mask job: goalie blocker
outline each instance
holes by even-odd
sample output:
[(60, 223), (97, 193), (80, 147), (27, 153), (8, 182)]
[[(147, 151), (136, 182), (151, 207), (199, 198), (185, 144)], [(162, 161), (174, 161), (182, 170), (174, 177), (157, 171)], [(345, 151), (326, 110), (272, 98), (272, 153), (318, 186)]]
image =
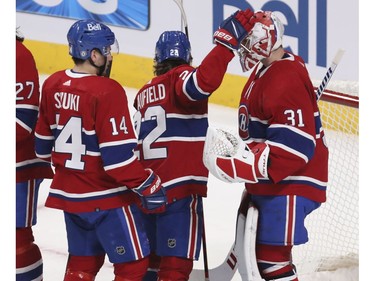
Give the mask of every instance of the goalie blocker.
[(243, 182), (250, 183), (254, 183), (258, 182), (258, 178), (268, 178), (267, 168), (269, 152), (269, 146), (265, 143), (257, 143), (253, 142), (248, 145), (238, 136), (218, 128), (208, 127), (204, 148), (203, 161), (207, 168), (214, 176), (223, 181), (231, 183), (238, 183)]

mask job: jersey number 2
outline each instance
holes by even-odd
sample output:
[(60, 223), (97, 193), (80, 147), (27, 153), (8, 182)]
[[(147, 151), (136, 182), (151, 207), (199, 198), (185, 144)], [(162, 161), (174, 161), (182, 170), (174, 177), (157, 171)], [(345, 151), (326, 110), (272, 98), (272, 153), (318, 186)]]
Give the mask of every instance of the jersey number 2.
[(155, 143), (166, 130), (166, 117), (165, 110), (160, 106), (154, 106), (146, 109), (144, 114), (144, 118), (142, 118), (141, 114), (138, 110), (134, 116), (135, 128), (139, 137), (142, 123), (143, 122), (154, 120), (156, 125), (149, 131), (147, 135), (143, 137), (142, 144), (142, 149), (144, 160), (166, 158), (167, 156), (167, 150), (165, 147), (153, 148), (151, 147), (153, 143)]

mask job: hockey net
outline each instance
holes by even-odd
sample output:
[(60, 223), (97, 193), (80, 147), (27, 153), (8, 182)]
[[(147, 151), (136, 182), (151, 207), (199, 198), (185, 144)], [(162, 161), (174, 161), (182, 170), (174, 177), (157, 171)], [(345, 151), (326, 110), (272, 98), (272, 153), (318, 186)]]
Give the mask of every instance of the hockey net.
[(309, 232), (309, 243), (294, 247), (293, 258), (299, 274), (320, 271), (334, 270), (343, 267), (358, 266), (359, 260), (359, 211), (358, 207), (359, 201), (359, 109), (358, 82), (331, 81), (320, 100), (319, 105), (326, 136), (326, 140), (330, 151), (329, 162), (329, 181), (327, 191), (327, 202), (309, 216), (306, 221), (306, 226)]

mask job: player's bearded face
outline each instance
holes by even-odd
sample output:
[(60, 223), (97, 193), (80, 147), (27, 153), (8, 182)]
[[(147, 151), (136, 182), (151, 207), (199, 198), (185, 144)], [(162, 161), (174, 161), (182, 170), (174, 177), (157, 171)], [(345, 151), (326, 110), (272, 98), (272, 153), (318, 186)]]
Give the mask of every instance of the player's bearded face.
[(100, 54), (99, 58), (94, 65), (96, 66), (97, 70), (97, 75), (100, 76), (109, 77), (110, 75), (112, 64), (112, 56), (110, 53), (106, 55), (102, 55)]
[(104, 68), (102, 72), (101, 76), (108, 77), (110, 77), (110, 75), (112, 64), (113, 59), (111, 55), (110, 55), (106, 57), (106, 62), (104, 66)]
[(105, 77), (109, 77), (110, 75), (113, 59), (113, 55), (117, 55), (119, 52), (119, 46), (117, 41), (116, 39), (113, 45), (105, 47), (103, 50), (103, 52), (105, 59), (104, 69), (102, 71), (100, 75)]

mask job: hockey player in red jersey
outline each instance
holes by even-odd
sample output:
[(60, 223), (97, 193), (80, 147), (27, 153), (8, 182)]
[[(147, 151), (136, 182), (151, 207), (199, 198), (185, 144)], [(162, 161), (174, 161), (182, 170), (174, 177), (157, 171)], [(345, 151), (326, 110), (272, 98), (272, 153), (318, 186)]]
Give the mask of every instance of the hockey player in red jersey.
[(159, 177), (150, 169), (145, 169), (134, 154), (137, 140), (129, 113), (127, 98), (123, 87), (113, 79), (109, 78), (112, 61), (112, 55), (118, 48), (115, 36), (108, 26), (93, 20), (81, 20), (74, 23), (68, 31), (69, 52), (74, 62), (74, 68), (56, 72), (46, 79), (43, 85), (40, 112), (36, 129), (36, 151), (39, 158), (52, 162), (55, 169), (55, 173), (46, 202), (46, 206), (63, 210), (67, 234), (69, 256), (64, 281), (93, 280), (104, 263), (105, 254), (114, 266), (115, 281), (140, 281), (146, 272), (150, 251), (148, 238), (145, 232), (138, 202), (146, 212), (161, 212), (165, 209), (166, 196)]
[(206, 143), (208, 156), (205, 161), (210, 171), (219, 178), (228, 182), (246, 182), (247, 195), (243, 200), (250, 200), (259, 209), (256, 243), (256, 259), (261, 276), (265, 280), (297, 281), (298, 277), (292, 261), (292, 246), (308, 242), (308, 232), (304, 225), (305, 218), (325, 201), (328, 178), (328, 152), (315, 92), (303, 59), (283, 49), (282, 40), (284, 29), (283, 25), (273, 12), (258, 10), (250, 20), (251, 30), (241, 43), (238, 51), (241, 65), (244, 71), (252, 70), (250, 76), (242, 92), (238, 112), (239, 139), (233, 142), (234, 153), (230, 155), (211, 155), (213, 145), (209, 145), (215, 138), (208, 138)]
[(206, 197), (207, 191), (208, 169), (203, 165), (202, 157), (204, 141), (208, 125), (208, 118), (207, 113), (209, 96), (220, 86), (229, 63), (234, 56), (234, 52), (242, 38), (247, 35), (249, 26), (248, 22), (253, 13), (249, 10), (236, 13), (224, 21), (214, 37), (218, 43), (204, 59), (197, 69), (191, 66), (192, 59), (190, 43), (185, 33), (178, 31), (166, 31), (161, 34), (156, 44), (154, 63), (154, 70), (155, 76), (139, 90), (135, 98), (134, 105), (137, 111), (134, 117), (134, 123), (139, 139), (137, 150), (141, 164), (154, 170), (160, 176), (168, 196), (168, 204), (163, 214), (145, 214), (146, 225), (153, 253), (149, 273), (144, 280), (160, 280), (165, 281), (188, 280), (193, 266), (193, 261), (198, 259), (201, 246), (202, 230), (202, 197)]
[(34, 130), (38, 114), (40, 93), (39, 84), (39, 77), (34, 58), (32, 54), (23, 43), (24, 38), (17, 28), (16, 37), (16, 194), (16, 280), (43, 280), (43, 263), (41, 253), (38, 245), (34, 243), (34, 238), (32, 228), (37, 222), (37, 207), (39, 187), (44, 178), (53, 178), (53, 172), (50, 164), (41, 160), (35, 155), (34, 146)]

